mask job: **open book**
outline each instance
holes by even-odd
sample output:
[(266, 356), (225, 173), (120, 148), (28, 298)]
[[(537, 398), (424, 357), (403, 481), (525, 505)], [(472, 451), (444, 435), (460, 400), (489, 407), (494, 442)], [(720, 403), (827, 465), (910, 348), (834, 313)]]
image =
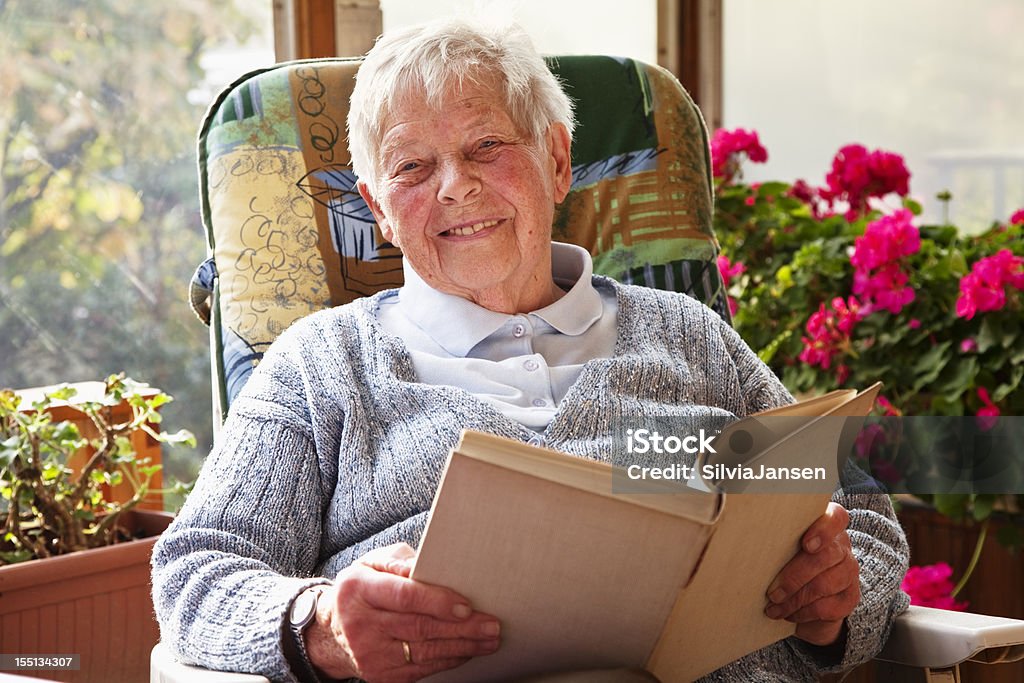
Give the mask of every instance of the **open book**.
[[(841, 391), (732, 422), (716, 437), (717, 453), (701, 453), (696, 464), (759, 467), (830, 458), (829, 480), (808, 493), (734, 493), (713, 475), (723, 470), (694, 466), (694, 482), (667, 492), (613, 493), (613, 466), (469, 430), (451, 454), (434, 502), (411, 578), (449, 587), (468, 598), (476, 609), (495, 615), (502, 621), (502, 646), (495, 654), (479, 658), (428, 680), (475, 682), (511, 680), (538, 673), (615, 667), (646, 668), (664, 683), (691, 680), (793, 633), (795, 625), (765, 617), (766, 588), (798, 549), (802, 533), (824, 512), (838, 478), (835, 455), (851, 431), (848, 417), (861, 418), (870, 412), (879, 384), (863, 392)], [(743, 457), (728, 445), (742, 444)]]

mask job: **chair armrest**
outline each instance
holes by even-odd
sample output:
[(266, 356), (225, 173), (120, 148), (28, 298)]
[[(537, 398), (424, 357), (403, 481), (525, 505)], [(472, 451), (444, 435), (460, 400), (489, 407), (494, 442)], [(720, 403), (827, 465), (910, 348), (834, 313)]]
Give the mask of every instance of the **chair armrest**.
[(908, 666), (937, 668), (950, 667), (968, 660), (987, 663), (1012, 662), (1024, 659), (1024, 621), (1014, 619), (916, 606), (912, 606), (895, 620), (890, 636), (878, 659)]
[(215, 671), (178, 662), (169, 648), (159, 642), (151, 651), (150, 683), (269, 683), (268, 679), (259, 675)]

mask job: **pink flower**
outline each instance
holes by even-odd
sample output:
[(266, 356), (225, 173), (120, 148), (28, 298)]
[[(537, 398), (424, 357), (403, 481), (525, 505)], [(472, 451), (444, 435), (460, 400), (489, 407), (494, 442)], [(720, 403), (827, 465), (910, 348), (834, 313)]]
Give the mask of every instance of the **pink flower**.
[(884, 445), (888, 442), (888, 438), (884, 428), (881, 424), (875, 423), (871, 423), (866, 425), (859, 431), (855, 440), (855, 448), (859, 457), (866, 460), (876, 451), (878, 446)]
[(980, 259), (972, 267), (971, 272), (960, 279), (960, 295), (956, 303), (956, 311), (958, 316), (969, 320), (978, 312), (1001, 310), (1007, 302), (1007, 286), (1020, 290), (1024, 289), (1024, 258), (1013, 255), (1009, 250), (1004, 248), (994, 255)]
[(910, 596), (911, 604), (935, 608), (958, 611), (964, 611), (968, 605), (967, 601), (957, 602), (951, 594), (954, 586), (950, 579), (952, 575), (952, 569), (947, 563), (942, 562), (930, 565), (910, 567), (901, 584), (901, 589)]
[[(731, 263), (728, 257), (724, 255), (719, 255), (717, 261), (724, 287), (728, 289), (733, 279), (746, 271), (745, 265), (741, 262)], [(728, 301), (729, 310), (732, 315), (736, 314), (738, 310), (738, 304), (733, 297), (729, 296)]]
[(978, 351), (978, 344), (974, 338), (966, 338), (961, 341), (959, 347), (961, 353), (970, 353)]
[(915, 330), (920, 328), (921, 324), (920, 319), (913, 318), (908, 321), (908, 328)]
[(727, 288), (731, 283), (733, 278), (737, 277), (746, 271), (746, 266), (741, 262), (732, 263), (726, 255), (719, 255), (717, 259), (717, 263), (722, 276), (723, 282)]
[(802, 179), (797, 179), (786, 193), (786, 194), (799, 200), (808, 206), (811, 210), (813, 217), (817, 219), (821, 219), (831, 215), (831, 203), (823, 197), (824, 190), (812, 186)]
[(1009, 223), (1015, 225), (1024, 225), (1024, 207), (1015, 212), (1010, 216)]
[(896, 315), (916, 298), (913, 289), (907, 286), (909, 277), (903, 268), (903, 260), (920, 250), (920, 235), (918, 229), (911, 223), (913, 215), (909, 210), (903, 209), (891, 215), (883, 216), (868, 224), (863, 235), (855, 239), (854, 250), (850, 260), (855, 269), (854, 274), (853, 293), (862, 297), (866, 306), (882, 308)]
[(877, 268), (889, 262), (895, 261), (918, 252), (921, 244), (919, 231), (912, 223), (913, 215), (908, 209), (902, 209), (890, 215), (882, 216), (866, 226), (864, 234), (855, 240), (855, 250), (850, 262), (856, 267), (867, 269)]
[(715, 131), (710, 144), (713, 176), (721, 179), (726, 184), (732, 181), (739, 173), (744, 156), (752, 162), (762, 163), (768, 160), (767, 152), (760, 142), (756, 131), (738, 128), (731, 131), (723, 128)]
[[(810, 365), (819, 367), (826, 370), (830, 369), (834, 358), (849, 349), (851, 336), (855, 326), (862, 318), (861, 305), (855, 297), (851, 296), (845, 301), (838, 296), (830, 302), (830, 308), (826, 308), (825, 303), (821, 303), (818, 310), (810, 316), (806, 325), (807, 336), (802, 337), (804, 348), (799, 356), (800, 360)], [(848, 378), (850, 370), (846, 365), (841, 364), (836, 368), (838, 384), (842, 384)]]
[(906, 196), (909, 192), (909, 174), (902, 156), (881, 150), (869, 151), (862, 145), (852, 144), (841, 148), (833, 159), (831, 171), (826, 176), (827, 187), (821, 193), (829, 201), (841, 200), (849, 203), (848, 220), (854, 220), (865, 212), (868, 198), (881, 197), (891, 193)]
[(876, 399), (876, 404), (881, 411), (883, 416), (891, 417), (896, 416), (901, 416), (902, 412), (897, 408), (883, 395), (878, 395)]
[(1000, 409), (991, 400), (988, 390), (984, 387), (978, 387), (976, 391), (978, 397), (983, 405), (976, 412), (976, 420), (979, 427), (982, 431), (987, 431), (993, 428), (996, 424), (1001, 413)]

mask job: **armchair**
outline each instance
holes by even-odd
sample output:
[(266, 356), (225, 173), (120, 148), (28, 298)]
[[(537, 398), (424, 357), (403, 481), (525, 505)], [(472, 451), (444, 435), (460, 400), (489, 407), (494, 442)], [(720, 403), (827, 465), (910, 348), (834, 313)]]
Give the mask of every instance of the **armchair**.
[[(383, 239), (355, 188), (343, 131), (347, 104), (359, 60), (323, 59), (287, 63), (249, 73), (227, 88), (211, 106), (198, 136), (202, 210), (211, 257), (196, 270), (191, 289), (192, 308), (210, 326), (216, 420), (223, 416), (265, 350), (283, 329), (303, 315), (401, 284), (400, 253)], [(624, 281), (685, 292), (704, 302), (728, 320), (729, 312), (716, 261), (717, 243), (711, 229), (713, 198), (706, 127), (695, 104), (667, 71), (631, 60), (603, 57), (562, 57), (549, 60), (576, 102), (579, 125), (573, 145), (573, 188), (555, 217), (554, 239), (578, 243), (592, 252), (595, 271)], [(934, 675), (933, 680), (957, 680), (956, 663), (969, 658), (1002, 658), (1007, 661), (1024, 657), (1024, 622), (912, 608), (898, 623), (881, 658)], [(211, 672), (177, 663), (166, 646), (160, 645), (152, 653), (151, 682), (256, 683), (262, 677)]]

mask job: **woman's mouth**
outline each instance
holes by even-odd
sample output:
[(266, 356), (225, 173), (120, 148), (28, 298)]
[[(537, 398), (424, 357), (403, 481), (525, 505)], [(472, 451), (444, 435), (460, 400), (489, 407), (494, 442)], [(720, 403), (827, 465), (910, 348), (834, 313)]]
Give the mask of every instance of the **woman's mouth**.
[(453, 228), (441, 233), (441, 236), (469, 236), (488, 228), (493, 227), (499, 224), (501, 220), (487, 220), (467, 226)]

